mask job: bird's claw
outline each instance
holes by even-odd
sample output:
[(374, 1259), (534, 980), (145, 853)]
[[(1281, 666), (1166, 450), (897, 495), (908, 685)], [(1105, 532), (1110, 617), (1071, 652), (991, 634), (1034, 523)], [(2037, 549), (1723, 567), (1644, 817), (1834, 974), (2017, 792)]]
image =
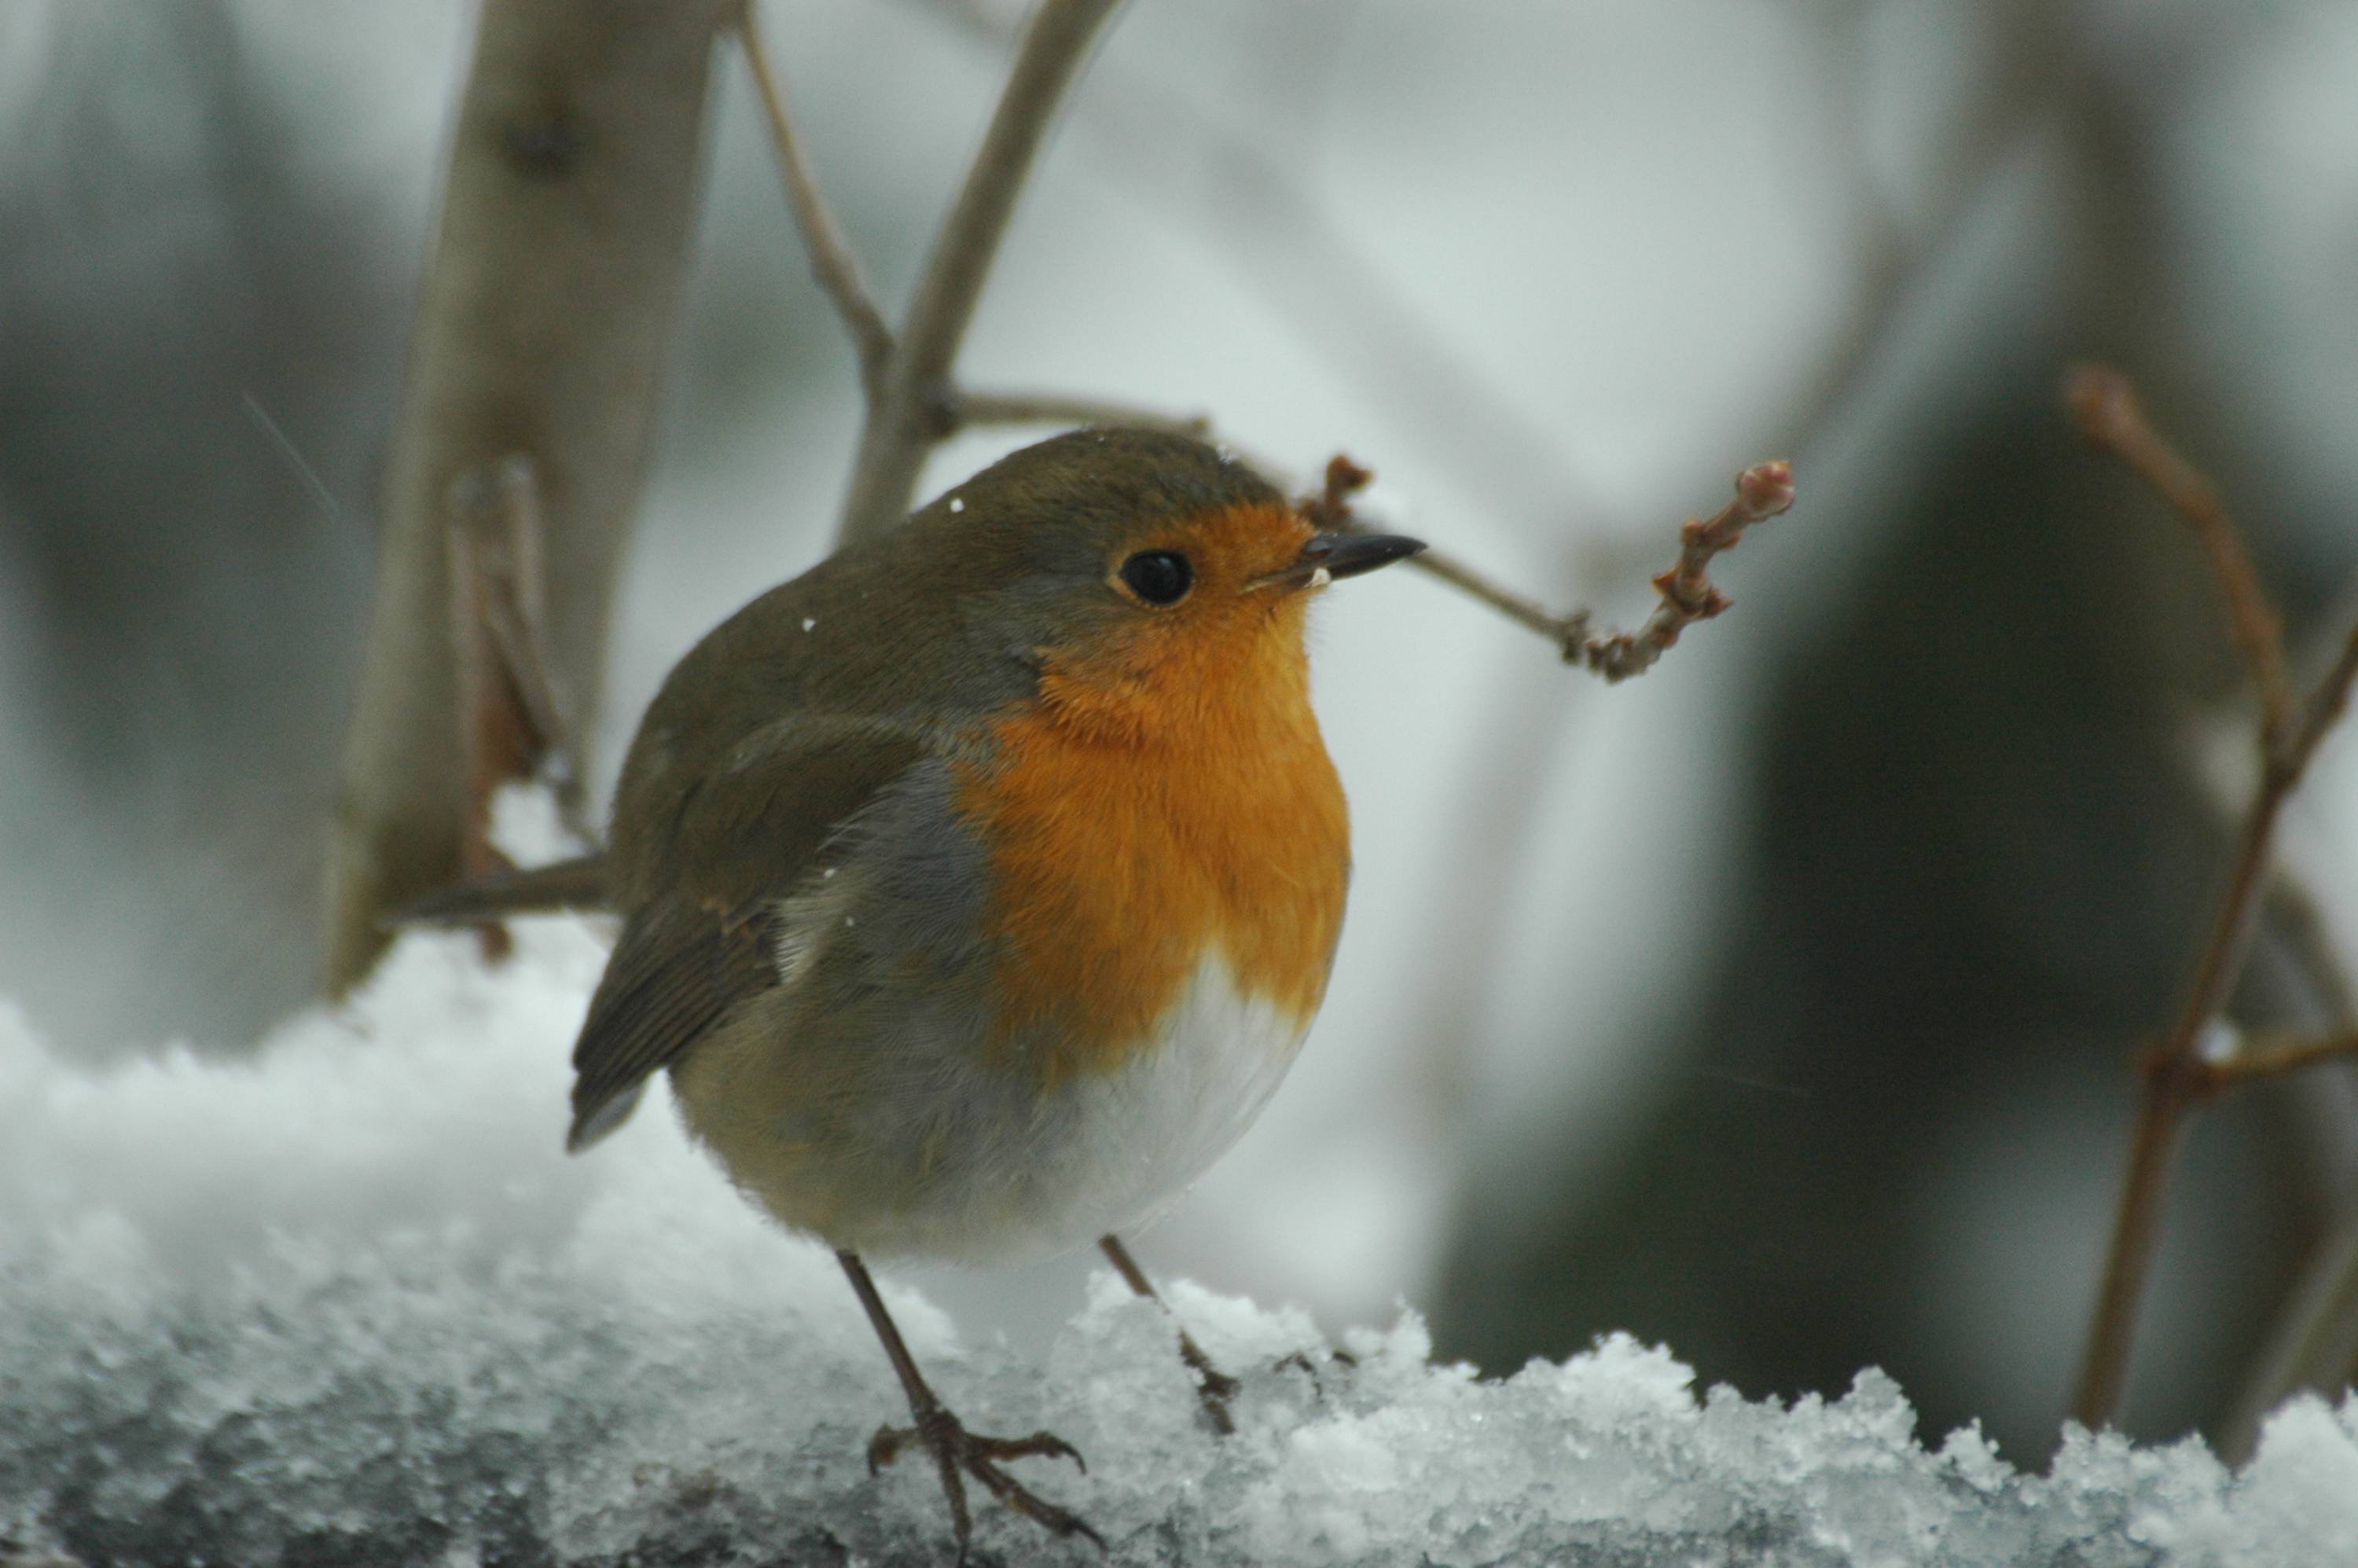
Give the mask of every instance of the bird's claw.
[(868, 1461), (871, 1475), (895, 1461), (911, 1444), (921, 1444), (934, 1454), (950, 1508), (961, 1563), (966, 1560), (972, 1525), (965, 1494), (964, 1476), (971, 1476), (1003, 1504), (1062, 1538), (1078, 1536), (1105, 1551), (1106, 1541), (1076, 1514), (1042, 1499), (1000, 1468), (1001, 1462), (1031, 1457), (1069, 1458), (1086, 1474), (1087, 1465), (1079, 1452), (1057, 1435), (1042, 1430), (1021, 1439), (969, 1433), (949, 1410), (938, 1406), (919, 1413), (914, 1426), (882, 1426), (869, 1444)]
[(1229, 1405), (1241, 1390), (1242, 1385), (1238, 1379), (1222, 1372), (1206, 1362), (1194, 1368), (1200, 1405), (1217, 1434), (1224, 1436), (1232, 1435), (1236, 1427)]
[(1179, 1347), (1183, 1360), (1194, 1377), (1201, 1407), (1217, 1435), (1232, 1435), (1236, 1428), (1229, 1406), (1243, 1387), (1239, 1379), (1221, 1371), (1184, 1328), (1179, 1333)]

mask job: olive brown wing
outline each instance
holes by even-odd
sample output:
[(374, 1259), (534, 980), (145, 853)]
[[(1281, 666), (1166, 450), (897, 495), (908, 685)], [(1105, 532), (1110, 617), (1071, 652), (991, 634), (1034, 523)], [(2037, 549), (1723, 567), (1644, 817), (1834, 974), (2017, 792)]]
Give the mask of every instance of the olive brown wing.
[(743, 1001), (780, 984), (776, 948), (780, 904), (840, 827), (884, 787), (937, 750), (937, 737), (917, 727), (869, 719), (805, 714), (769, 723), (733, 750), (729, 763), (685, 789), (656, 840), (639, 848), (645, 863), (632, 879), (651, 894), (629, 911), (576, 1044), (569, 1149), (579, 1152), (621, 1124), (650, 1076), (674, 1061)]

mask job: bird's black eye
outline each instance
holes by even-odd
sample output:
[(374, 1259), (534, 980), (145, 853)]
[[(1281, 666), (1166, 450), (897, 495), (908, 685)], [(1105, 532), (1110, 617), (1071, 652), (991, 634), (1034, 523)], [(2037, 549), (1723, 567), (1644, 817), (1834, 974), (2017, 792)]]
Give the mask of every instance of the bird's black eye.
[(1152, 550), (1131, 555), (1122, 565), (1119, 574), (1122, 581), (1142, 600), (1152, 606), (1172, 605), (1186, 594), (1193, 582), (1192, 568), (1184, 556), (1168, 550)]

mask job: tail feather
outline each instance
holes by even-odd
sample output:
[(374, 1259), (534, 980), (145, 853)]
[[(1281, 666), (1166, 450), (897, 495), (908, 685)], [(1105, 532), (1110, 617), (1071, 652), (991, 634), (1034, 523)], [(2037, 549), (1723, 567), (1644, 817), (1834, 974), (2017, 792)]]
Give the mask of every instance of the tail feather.
[(603, 854), (593, 854), (450, 885), (395, 908), (382, 921), (387, 927), (476, 925), (516, 915), (606, 908), (610, 903)]

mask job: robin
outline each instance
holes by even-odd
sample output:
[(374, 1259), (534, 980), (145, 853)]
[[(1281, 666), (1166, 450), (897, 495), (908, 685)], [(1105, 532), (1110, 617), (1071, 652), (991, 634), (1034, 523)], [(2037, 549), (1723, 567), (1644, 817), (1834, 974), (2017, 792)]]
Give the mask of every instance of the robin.
[[(864, 1254), (1009, 1264), (1097, 1242), (1138, 1292), (1152, 1291), (1118, 1237), (1155, 1215), (1238, 1139), (1283, 1077), (1323, 998), (1343, 915), (1350, 860), (1345, 798), (1310, 706), (1303, 621), (1316, 590), (1420, 551), (1403, 536), (1318, 532), (1263, 479), (1206, 444), (1164, 433), (1098, 427), (1018, 450), (871, 540), (756, 598), (703, 638), (666, 677), (626, 755), (605, 852), (461, 892), (426, 913), (445, 918), (556, 903), (603, 903), (624, 921), (577, 1043), (569, 1149), (584, 1150), (623, 1120), (653, 1073), (667, 1069), (684, 1122), (752, 1201), (834, 1248), (907, 1394), (914, 1424), (880, 1430), (868, 1451), (871, 1469), (920, 1444), (937, 1465), (962, 1557), (970, 1534), (965, 1477), (1056, 1534), (1103, 1541), (1078, 1516), (1033, 1494), (1001, 1467), (1020, 1456), (1081, 1456), (1049, 1433), (1012, 1440), (971, 1433), (927, 1386), (877, 1293)], [(1209, 1416), (1224, 1430), (1232, 1387), (1182, 1333)]]

